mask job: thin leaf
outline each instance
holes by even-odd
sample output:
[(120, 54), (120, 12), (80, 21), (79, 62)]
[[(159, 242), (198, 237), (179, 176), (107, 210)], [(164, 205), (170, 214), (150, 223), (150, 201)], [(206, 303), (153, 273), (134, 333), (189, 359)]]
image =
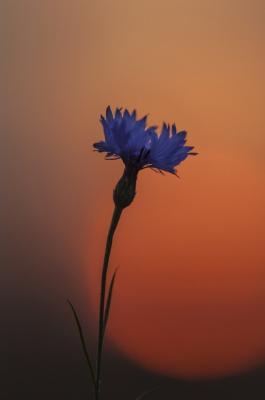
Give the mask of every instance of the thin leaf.
[(70, 300), (67, 300), (68, 303), (73, 313), (78, 330), (82, 346), (83, 350), (88, 366), (92, 380), (94, 386), (96, 387), (96, 379), (94, 370), (89, 355), (85, 341), (81, 324), (76, 311), (73, 305)]
[(104, 321), (103, 334), (104, 336), (105, 332), (107, 324), (109, 317), (110, 308), (112, 299), (113, 289), (117, 272), (118, 268), (114, 271), (114, 272), (110, 283), (107, 300), (105, 308), (104, 317)]
[(144, 392), (137, 397), (136, 400), (141, 400), (143, 399), (154, 392), (155, 391), (156, 391), (158, 387), (154, 387), (156, 388), (153, 388)]

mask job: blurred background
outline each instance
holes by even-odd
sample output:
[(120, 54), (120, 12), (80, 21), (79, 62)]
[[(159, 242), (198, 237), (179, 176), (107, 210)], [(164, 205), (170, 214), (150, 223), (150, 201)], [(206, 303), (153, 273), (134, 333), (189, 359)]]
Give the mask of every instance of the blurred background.
[(168, 175), (163, 177), (151, 171), (140, 172), (136, 201), (124, 214), (114, 244), (111, 268), (120, 267), (114, 297), (105, 355), (103, 399), (134, 399), (141, 391), (158, 387), (149, 399), (262, 399), (265, 394), (265, 362), (264, 144), (264, 81), (265, 6), (263, 0), (131, 0), (0, 0), (1, 160), (1, 328), (1, 399), (89, 399), (89, 385), (86, 367), (75, 326), (66, 299), (70, 298), (78, 310), (84, 326), (91, 351), (95, 348), (96, 313), (102, 252), (112, 209), (112, 190), (122, 171), (121, 161), (105, 161), (102, 156), (92, 151), (92, 143), (103, 139), (99, 118), (107, 106), (137, 108), (138, 116), (149, 115), (149, 123), (159, 125), (166, 121), (188, 131), (188, 143), (194, 146), (200, 155), (188, 158), (178, 169), (180, 179)]

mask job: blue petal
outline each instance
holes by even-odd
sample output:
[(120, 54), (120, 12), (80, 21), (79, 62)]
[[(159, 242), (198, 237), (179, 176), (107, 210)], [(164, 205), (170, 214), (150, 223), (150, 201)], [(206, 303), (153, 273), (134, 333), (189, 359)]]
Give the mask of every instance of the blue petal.
[(107, 121), (111, 123), (113, 120), (113, 116), (112, 111), (109, 105), (106, 110), (106, 119), (109, 120)]

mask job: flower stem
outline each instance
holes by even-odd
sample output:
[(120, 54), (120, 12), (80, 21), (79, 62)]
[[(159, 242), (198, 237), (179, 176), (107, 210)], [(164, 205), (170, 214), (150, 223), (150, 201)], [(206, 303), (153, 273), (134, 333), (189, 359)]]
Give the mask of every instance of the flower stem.
[(99, 316), (98, 339), (97, 360), (96, 383), (96, 393), (95, 398), (98, 400), (99, 398), (100, 392), (102, 356), (104, 340), (105, 326), (104, 327), (105, 315), (105, 304), (107, 276), (109, 260), (111, 252), (113, 237), (122, 213), (123, 208), (116, 205), (113, 214), (111, 223), (109, 229), (106, 243), (105, 252), (102, 270), (101, 281), (100, 301), (99, 306)]

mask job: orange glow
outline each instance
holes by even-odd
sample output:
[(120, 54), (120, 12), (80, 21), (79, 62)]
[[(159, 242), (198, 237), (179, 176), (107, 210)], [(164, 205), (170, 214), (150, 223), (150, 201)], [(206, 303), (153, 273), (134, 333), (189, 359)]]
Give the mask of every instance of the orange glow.
[[(132, 207), (125, 211), (115, 241), (111, 266), (120, 266), (116, 284), (109, 333), (110, 340), (119, 350), (148, 368), (173, 376), (192, 377), (219, 376), (243, 370), (261, 361), (265, 354), (265, 323), (264, 319), (265, 299), (265, 288), (264, 255), (262, 244), (264, 233), (264, 208), (265, 192), (257, 170), (250, 170), (245, 159), (235, 159), (231, 154), (221, 155), (208, 150), (206, 154), (188, 160), (180, 168), (181, 180), (171, 176), (160, 176), (150, 171), (140, 172), (137, 197)], [(102, 189), (101, 196), (105, 200), (95, 208), (96, 223), (93, 228), (94, 238), (89, 249), (89, 276), (91, 300), (95, 307), (100, 266), (99, 262), (102, 258), (103, 245), (111, 210), (104, 210), (107, 193)]]

